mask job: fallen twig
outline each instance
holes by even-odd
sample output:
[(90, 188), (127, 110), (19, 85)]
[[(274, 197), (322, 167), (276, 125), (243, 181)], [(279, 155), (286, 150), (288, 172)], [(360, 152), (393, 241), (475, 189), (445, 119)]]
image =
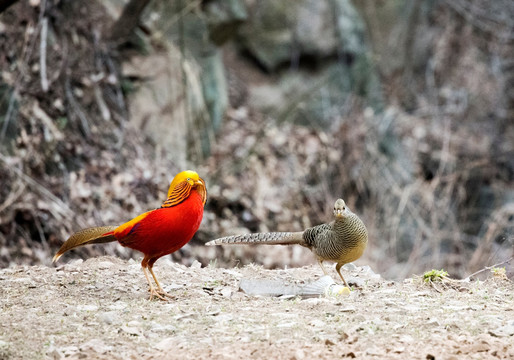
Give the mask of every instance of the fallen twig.
[(47, 78), (46, 55), (47, 44), (48, 24), (48, 18), (44, 16), (41, 20), (41, 31), (40, 35), (41, 39), (40, 44), (40, 69), (41, 85), (43, 92), (47, 92), (49, 88), (48, 78)]
[(508, 263), (512, 260), (514, 259), (514, 256), (511, 256), (510, 258), (502, 262), (495, 264), (491, 266), (486, 266), (486, 267), (467, 276), (466, 278), (462, 279), (462, 281), (470, 281), (470, 278), (476, 275), (485, 271), (490, 270), (497, 267)]

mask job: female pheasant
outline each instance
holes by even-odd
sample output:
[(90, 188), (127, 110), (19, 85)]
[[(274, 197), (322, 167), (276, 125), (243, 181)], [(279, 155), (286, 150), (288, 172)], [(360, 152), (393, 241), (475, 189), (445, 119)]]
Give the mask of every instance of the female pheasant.
[(326, 270), (323, 265), (323, 261), (331, 261), (336, 263), (336, 270), (343, 282), (348, 287), (347, 283), (340, 272), (341, 267), (345, 264), (356, 260), (361, 257), (368, 243), (368, 235), (366, 227), (359, 217), (348, 208), (343, 199), (338, 199), (334, 205), (334, 220), (330, 223), (318, 225), (307, 229), (301, 232), (278, 232), (247, 234), (225, 237), (210, 241), (205, 245), (254, 244), (287, 245), (297, 244), (309, 248), (316, 256), (319, 264), (326, 276)]
[[(123, 246), (142, 252), (144, 257), (141, 263), (144, 274), (149, 285), (150, 301), (154, 296), (164, 301), (164, 296), (169, 296), (162, 288), (155, 275), (152, 268), (157, 259), (177, 251), (189, 242), (198, 229), (200, 225), (207, 196), (206, 185), (196, 172), (188, 170), (181, 172), (175, 176), (170, 185), (167, 197), (160, 208), (146, 212), (119, 226), (106, 226), (84, 229), (72, 235), (61, 247), (54, 257), (53, 262), (57, 261), (65, 252), (80, 246), (90, 244), (117, 241)], [(148, 272), (153, 276), (157, 289), (152, 285)]]

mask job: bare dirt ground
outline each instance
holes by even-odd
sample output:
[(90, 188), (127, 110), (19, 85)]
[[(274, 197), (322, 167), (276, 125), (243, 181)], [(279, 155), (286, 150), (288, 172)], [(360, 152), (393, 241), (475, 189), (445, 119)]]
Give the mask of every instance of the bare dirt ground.
[(155, 269), (166, 290), (176, 298), (169, 301), (148, 301), (147, 286), (138, 261), (125, 261), (111, 257), (98, 257), (86, 261), (76, 260), (56, 268), (41, 266), (0, 269), (0, 359), (239, 359), (243, 358), (302, 359), (366, 358), (407, 359), (514, 359), (514, 286), (511, 281), (492, 277), (485, 281), (431, 286), (415, 278), (398, 283), (369, 277), (358, 266), (353, 272), (345, 271), (346, 279), (362, 284), (348, 296), (305, 298), (249, 296), (239, 290), (240, 279), (281, 279), (292, 284), (307, 283), (320, 278), (322, 273), (318, 265), (282, 270), (267, 270), (257, 266), (223, 269), (212, 266), (201, 268), (199, 262), (188, 268), (163, 258), (157, 262)]

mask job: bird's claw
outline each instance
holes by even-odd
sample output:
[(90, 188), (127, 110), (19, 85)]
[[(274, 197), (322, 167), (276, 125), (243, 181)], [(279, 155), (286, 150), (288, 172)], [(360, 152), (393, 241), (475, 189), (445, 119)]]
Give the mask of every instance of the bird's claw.
[(149, 290), (150, 294), (150, 302), (155, 297), (163, 301), (167, 301), (168, 300), (167, 298), (171, 299), (175, 299), (175, 297), (171, 295), (166, 292), (161, 288), (161, 289), (150, 288)]

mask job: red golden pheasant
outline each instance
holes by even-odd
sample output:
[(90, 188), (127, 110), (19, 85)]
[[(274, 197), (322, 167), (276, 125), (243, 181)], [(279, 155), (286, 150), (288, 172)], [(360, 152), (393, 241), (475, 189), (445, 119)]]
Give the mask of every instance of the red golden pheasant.
[[(107, 226), (84, 229), (72, 235), (61, 247), (54, 257), (53, 262), (57, 261), (65, 252), (83, 245), (117, 241), (123, 246), (142, 252), (144, 257), (141, 263), (144, 274), (149, 285), (150, 301), (154, 296), (164, 301), (164, 296), (169, 296), (160, 285), (152, 269), (155, 262), (161, 257), (175, 252), (189, 242), (199, 227), (203, 216), (203, 211), (207, 195), (205, 181), (194, 171), (183, 171), (176, 175), (170, 185), (167, 197), (160, 208), (146, 212), (119, 226)], [(157, 289), (152, 284), (148, 272), (153, 276)]]

